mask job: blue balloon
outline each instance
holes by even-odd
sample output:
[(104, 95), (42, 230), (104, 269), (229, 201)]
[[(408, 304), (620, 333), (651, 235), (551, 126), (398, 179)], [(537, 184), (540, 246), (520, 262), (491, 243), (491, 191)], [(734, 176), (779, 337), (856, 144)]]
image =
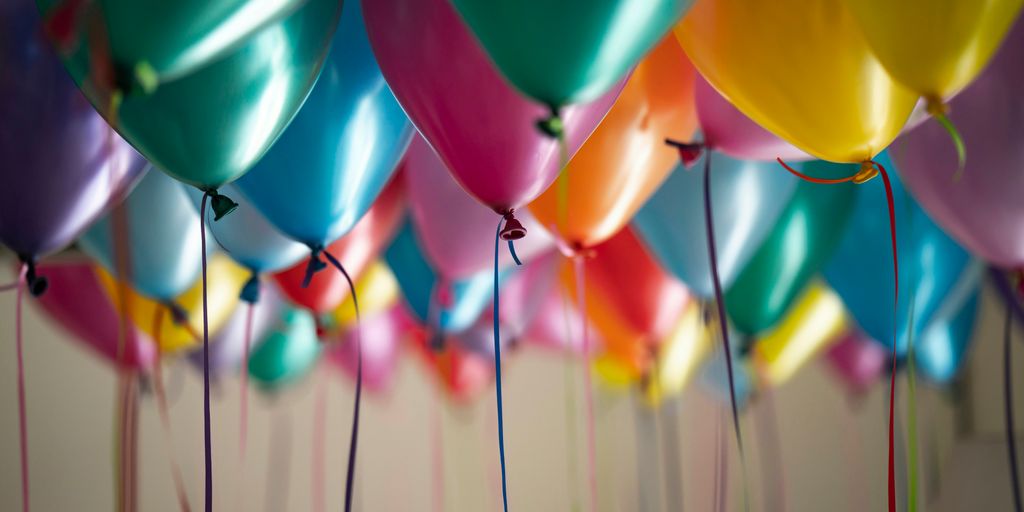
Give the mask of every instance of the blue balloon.
[[(128, 250), (128, 280), (134, 289), (147, 296), (160, 301), (171, 301), (193, 285), (201, 271), (201, 245), (199, 216), (183, 184), (165, 174), (151, 169), (124, 202), (127, 227), (125, 244)], [(126, 278), (118, 273), (113, 217), (118, 214), (116, 210), (105, 215), (80, 237), (79, 243), (84, 252), (115, 276)]]
[[(234, 261), (256, 273), (274, 272), (290, 267), (309, 255), (309, 250), (306, 246), (287, 237), (275, 228), (252, 204), (242, 192), (233, 185), (227, 185), (220, 188), (220, 192), (232, 198), (239, 205), (236, 210), (214, 222), (212, 210), (208, 207), (206, 214), (207, 226), (219, 245)], [(203, 192), (193, 187), (186, 188), (197, 210), (201, 205)]]
[(977, 314), (981, 276), (983, 272), (982, 265), (975, 261), (961, 274), (961, 278), (934, 314), (932, 320), (919, 338), (915, 338), (914, 347), (915, 361), (922, 375), (937, 382), (947, 382), (955, 376), (961, 367), (970, 344)]
[(842, 298), (847, 308), (860, 326), (868, 335), (891, 349), (895, 327), (897, 356), (902, 357), (906, 353), (911, 300), (914, 300), (913, 331), (916, 340), (932, 322), (937, 310), (971, 264), (972, 257), (936, 225), (904, 189), (887, 154), (883, 153), (877, 160), (888, 169), (893, 187), (899, 260), (900, 288), (898, 314), (895, 318), (892, 304), (894, 279), (887, 202), (882, 178), (878, 178), (859, 186), (854, 211), (846, 232), (824, 273), (827, 282)]
[(293, 121), (258, 164), (235, 183), (267, 218), (286, 235), (310, 246), (326, 245), (346, 234), (367, 211), (393, 173), (414, 131), (383, 77), (371, 51), (363, 23), (359, 1), (345, 2), (338, 29), (321, 75), (306, 102)]
[[(394, 273), (409, 307), (421, 323), (437, 326), (446, 333), (458, 333), (464, 331), (473, 325), (493, 299), (493, 270), (487, 270), (479, 272), (467, 278), (447, 283), (451, 302), (445, 306), (437, 305), (436, 321), (431, 319), (431, 305), (438, 282), (438, 274), (427, 261), (419, 245), (412, 223), (407, 220), (385, 252), (385, 260)], [(499, 274), (499, 282), (503, 282), (508, 275), (508, 271), (504, 271)]]
[(703, 186), (703, 159), (711, 155), (711, 189), (718, 262), (723, 289), (727, 289), (774, 227), (776, 220), (784, 209), (793, 193), (798, 180), (774, 163), (736, 160), (719, 153), (706, 153), (693, 169), (677, 168), (638, 213), (633, 222), (637, 231), (662, 265), (688, 286), (693, 293), (705, 298), (713, 295), (706, 239)]

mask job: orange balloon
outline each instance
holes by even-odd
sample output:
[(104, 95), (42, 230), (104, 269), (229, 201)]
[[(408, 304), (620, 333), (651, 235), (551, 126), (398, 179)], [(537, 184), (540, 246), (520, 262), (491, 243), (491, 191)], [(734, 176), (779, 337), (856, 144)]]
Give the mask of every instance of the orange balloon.
[[(607, 240), (625, 225), (674, 168), (678, 157), (675, 150), (665, 145), (664, 139), (690, 140), (697, 127), (694, 93), (695, 71), (673, 36), (669, 35), (638, 65), (606, 117), (564, 170), (558, 181), (528, 206), (541, 225), (549, 228), (568, 245), (579, 248), (588, 248)], [(564, 194), (562, 214), (560, 219), (559, 194)]]

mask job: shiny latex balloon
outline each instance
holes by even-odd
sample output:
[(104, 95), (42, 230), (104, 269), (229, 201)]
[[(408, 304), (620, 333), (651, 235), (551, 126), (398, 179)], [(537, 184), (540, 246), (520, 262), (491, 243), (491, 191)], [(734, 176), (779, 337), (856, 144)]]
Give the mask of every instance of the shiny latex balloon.
[[(711, 158), (711, 194), (719, 271), (723, 288), (728, 289), (744, 266), (771, 231), (795, 190), (798, 179), (779, 169), (777, 163), (735, 160), (720, 153), (704, 153), (703, 158)], [(683, 282), (695, 295), (706, 298), (713, 295), (705, 225), (702, 163), (697, 163), (692, 170), (677, 169), (636, 215), (632, 225), (660, 264)]]
[(68, 52), (74, 51), (94, 55), (105, 55), (106, 62), (126, 85), (136, 82), (138, 86), (151, 86), (183, 76), (233, 49), (260, 28), (281, 18), (303, 3), (298, 0), (276, 0), (272, 2), (260, 2), (252, 0), (183, 0), (172, 2), (156, 0), (102, 0), (94, 2), (83, 2), (72, 0), (35, 0), (46, 19), (46, 27), (58, 48)]
[(879, 381), (886, 372), (889, 354), (880, 344), (872, 340), (854, 326), (827, 350), (824, 357), (833, 372), (849, 391), (856, 395), (863, 395), (868, 392), (875, 383)]
[(455, 339), (449, 338), (443, 341), (443, 349), (437, 350), (431, 346), (431, 337), (422, 332), (411, 343), (425, 364), (428, 374), (435, 379), (447, 398), (456, 404), (465, 405), (470, 404), (488, 390), (494, 379), (494, 368), (493, 361), (463, 349)]
[[(200, 220), (184, 186), (162, 173), (149, 172), (121, 205), (100, 219), (80, 237), (79, 246), (110, 273), (126, 278), (139, 293), (159, 301), (172, 300), (193, 285), (200, 275), (202, 250)], [(125, 261), (119, 262), (118, 250), (123, 250)], [(126, 275), (121, 276), (119, 265), (123, 265)], [(122, 224), (126, 227), (123, 234), (117, 232)]]
[(238, 181), (238, 186), (272, 223), (289, 236), (310, 246), (325, 246), (349, 232), (370, 207), (393, 173), (414, 131), (383, 77), (369, 45), (359, 2), (354, 0), (345, 3), (337, 30), (321, 76), (299, 113), (269, 151), (248, 174)]
[[(492, 269), (494, 264), (493, 248), (486, 242), (493, 238), (496, 227), (496, 215), (467, 194), (448, 172), (444, 164), (422, 138), (417, 136), (410, 145), (403, 166), (413, 225), (422, 244), (423, 251), (433, 267), (447, 279), (459, 279), (468, 277), (486, 269)], [(530, 235), (516, 243), (516, 252), (522, 261), (530, 261), (534, 255), (554, 247), (552, 237), (525, 211), (517, 216)], [(499, 266), (504, 269), (514, 263), (508, 251), (500, 251)]]
[(643, 395), (646, 402), (651, 405), (658, 405), (667, 397), (679, 395), (695, 376), (703, 363), (712, 351), (712, 341), (711, 330), (706, 326), (702, 305), (697, 301), (691, 301), (669, 334), (660, 345), (646, 383), (643, 387)]
[(669, 35), (636, 67), (609, 113), (565, 169), (563, 177), (528, 206), (530, 210), (541, 224), (550, 229), (568, 246), (579, 248), (591, 247), (608, 239), (622, 228), (672, 171), (678, 159), (677, 151), (664, 143), (665, 138), (690, 141), (696, 127), (693, 87), (694, 71), (677, 42)]
[[(120, 283), (99, 265), (95, 269), (107, 295), (115, 304), (123, 289), (127, 303), (124, 307), (133, 323), (149, 335), (158, 345), (158, 349), (164, 353), (172, 353), (202, 345), (203, 319), (203, 288), (201, 280), (197, 280), (188, 290), (169, 301), (159, 302), (148, 298)], [(206, 296), (210, 332), (217, 332), (230, 317), (239, 301), (239, 292), (249, 276), (248, 272), (223, 255), (215, 255), (209, 263), (208, 276), (208, 290)], [(175, 319), (170, 303), (182, 317), (180, 322)], [(157, 314), (164, 315), (158, 330)]]
[(758, 378), (769, 385), (776, 386), (783, 384), (816, 355), (830, 344), (837, 342), (847, 329), (847, 320), (842, 301), (838, 295), (822, 283), (818, 281), (811, 283), (778, 325), (758, 338), (753, 345), (752, 357)]
[(891, 79), (871, 52), (855, 21), (841, 0), (821, 0), (809, 4), (802, 0), (698, 0), (690, 12), (675, 29), (675, 33), (698, 71), (737, 108), (760, 125), (813, 156), (830, 161), (859, 163), (873, 158), (897, 136), (913, 109), (917, 97)]
[(328, 361), (351, 378), (356, 378), (361, 350), (362, 368), (362, 382), (368, 391), (382, 393), (389, 390), (393, 381), (403, 340), (415, 326), (415, 322), (401, 304), (396, 304), (389, 308), (366, 316), (363, 320), (359, 332), (361, 347), (356, 344), (354, 326), (350, 326), (344, 332), (337, 336), (338, 343), (333, 343), (326, 353)]
[(453, 0), (454, 5), (505, 77), (523, 93), (543, 104), (555, 108), (571, 103), (592, 100), (609, 89), (643, 58), (684, 14), (693, 0), (653, 0), (639, 3), (621, 0)]
[(248, 363), (249, 376), (258, 386), (266, 391), (278, 390), (300, 379), (310, 373), (319, 357), (322, 345), (317, 336), (316, 324), (312, 315), (306, 311), (292, 308), (285, 311), (278, 324), (251, 354)]
[[(438, 330), (443, 333), (458, 333), (472, 326), (487, 306), (491, 304), (493, 289), (493, 274), (491, 270), (484, 270), (464, 279), (452, 281), (441, 278), (425, 258), (411, 224), (407, 221), (385, 252), (384, 257), (398, 282), (406, 303), (418, 321)], [(500, 273), (500, 281), (504, 281), (508, 274), (507, 270)]]
[(963, 0), (907, 0), (895, 2), (884, 0), (845, 0), (874, 54), (893, 78), (914, 92), (934, 102), (942, 102), (970, 83), (982, 70), (1000, 45), (1024, 4), (1023, 0), (997, 0), (985, 1)]
[(0, 160), (6, 163), (0, 169), (0, 242), (26, 259), (47, 255), (68, 246), (92, 221), (125, 196), (144, 171), (145, 162), (133, 149), (111, 130), (80, 93), (43, 37), (36, 9), (28, 2), (3, 2), (0, 7)]
[[(383, 262), (375, 261), (366, 268), (354, 283), (360, 307), (360, 315), (368, 317), (391, 310), (398, 301), (400, 292), (397, 280), (391, 270)], [(333, 326), (343, 330), (349, 330), (357, 323), (354, 304), (350, 295), (341, 303), (330, 315)]]
[[(840, 296), (848, 310), (867, 335), (892, 350), (894, 331), (897, 338), (897, 355), (901, 357), (906, 353), (911, 302), (914, 306), (913, 331), (915, 339), (928, 324), (944, 299), (970, 269), (972, 257), (937, 226), (928, 217), (906, 192), (895, 173), (890, 173), (894, 194), (899, 259), (900, 291), (897, 317), (893, 310), (893, 264), (886, 199), (881, 180), (876, 180), (857, 186), (855, 208), (844, 235), (823, 273), (828, 283)], [(889, 169), (894, 168), (887, 155), (883, 154), (879, 161)]]
[[(340, 0), (308, 0), (273, 22), (253, 31), (213, 59), (197, 66), (188, 73), (164, 82), (153, 83), (150, 87), (126, 89), (121, 71), (111, 68), (110, 56), (102, 43), (107, 38), (89, 27), (101, 21), (94, 16), (71, 17), (74, 33), (73, 52), (66, 56), (65, 64), (80, 87), (96, 108), (126, 139), (158, 168), (179, 180), (204, 190), (213, 190), (238, 178), (258, 161), (295, 115), (315, 82), (336, 27), (341, 5)], [(237, 20), (252, 20), (275, 10), (263, 2), (244, 11)], [(147, 10), (151, 0), (138, 5), (145, 16), (157, 16)], [(191, 23), (191, 18), (172, 24)], [(199, 0), (188, 0), (186, 4), (194, 4)]]
[(810, 159), (810, 156), (757, 124), (725, 99), (701, 76), (697, 75), (695, 82), (695, 99), (699, 126), (704, 138), (704, 144), (707, 149), (721, 152), (733, 158), (741, 160), (760, 160), (773, 161), (778, 157), (790, 162)]
[(944, 310), (937, 311), (933, 319), (914, 344), (914, 356), (917, 367), (922, 375), (935, 382), (944, 383), (948, 382), (956, 376), (964, 363), (972, 340), (978, 308), (978, 283), (974, 283), (974, 290), (968, 291), (968, 295), (957, 300), (948, 300), (943, 306)]
[[(687, 289), (660, 267), (648, 253), (632, 230), (626, 229), (595, 248), (593, 257), (579, 256), (584, 258), (583, 279), (586, 315), (593, 322), (604, 341), (604, 350), (613, 354), (630, 367), (639, 371), (648, 368), (654, 347), (665, 337), (684, 310), (690, 299)], [(561, 272), (561, 281), (566, 292), (577, 297), (577, 277), (573, 263), (567, 261)]]
[[(387, 186), (367, 213), (348, 234), (328, 246), (327, 250), (339, 260), (353, 278), (357, 279), (362, 273), (389, 244), (403, 218), (404, 183), (399, 177)], [(303, 286), (307, 263), (302, 262), (274, 275), (274, 280), (289, 300), (295, 304), (318, 314), (328, 313), (336, 309), (350, 293), (347, 283), (339, 272), (329, 271), (316, 272), (307, 287)]]
[(951, 180), (957, 169), (956, 154), (942, 128), (932, 122), (904, 135), (893, 147), (891, 153), (907, 186), (920, 203), (939, 224), (970, 251), (989, 262), (1002, 267), (1024, 266), (1024, 228), (1020, 221), (1024, 216), (1024, 172), (1024, 144), (1020, 143), (1024, 135), (1024, 81), (1024, 22), (1018, 22), (991, 64), (974, 83), (952, 100), (950, 117), (962, 136), (970, 157), (959, 181)]
[[(234, 184), (221, 187), (221, 191), (240, 205), (234, 212), (218, 220), (214, 220), (215, 213), (210, 210), (206, 212), (206, 225), (218, 244), (234, 261), (256, 273), (275, 272), (292, 266), (310, 255), (308, 247), (285, 236), (266, 219)], [(197, 211), (201, 206), (203, 192), (188, 186), (186, 189)]]
[(48, 292), (39, 297), (38, 302), (44, 312), (66, 331), (72, 335), (71, 339), (81, 342), (94, 354), (120, 368), (133, 369), (147, 369), (152, 367), (156, 358), (157, 350), (151, 339), (138, 327), (128, 322), (128, 336), (121, 338), (123, 323), (117, 309), (117, 304), (108, 296), (93, 270), (93, 263), (82, 258), (74, 260), (60, 259), (40, 265), (38, 271), (50, 281)]
[[(774, 227), (725, 293), (728, 316), (738, 331), (747, 335), (756, 335), (772, 327), (784, 317), (810, 280), (829, 260), (842, 238), (856, 199), (856, 185), (849, 183), (825, 185), (803, 181), (798, 184), (795, 192)], [(845, 176), (857, 173), (857, 166), (829, 163), (817, 160), (803, 163), (801, 172), (813, 176)]]
[[(580, 330), (583, 321), (588, 322), (588, 334), (590, 335), (592, 347), (602, 347), (604, 343), (592, 321), (583, 316), (578, 306), (575, 296), (559, 285), (557, 273), (549, 278), (553, 281), (544, 287), (535, 282), (523, 281), (522, 287), (531, 295), (525, 295), (523, 301), (518, 302), (518, 314), (507, 315), (502, 311), (503, 323), (512, 327), (512, 335), (518, 334), (526, 343), (547, 349), (565, 353), (578, 354), (582, 352), (582, 340)], [(529, 273), (531, 268), (515, 274), (503, 288), (500, 306), (504, 308), (507, 301), (517, 305), (516, 299), (506, 300), (507, 290), (517, 287), (513, 280)], [(513, 322), (521, 320), (528, 316), (529, 322), (523, 332), (517, 330)], [(555, 265), (552, 270), (557, 271), (560, 263), (560, 254), (552, 254)], [(531, 297), (538, 293), (543, 293), (538, 300)], [(534, 309), (531, 315), (526, 312), (528, 307)]]
[[(368, 36), (384, 76), (407, 114), (461, 186), (483, 204), (500, 213), (523, 206), (543, 192), (555, 180), (561, 165), (557, 141), (541, 133), (533, 126), (535, 121), (546, 114), (544, 109), (524, 98), (506, 83), (447, 0), (362, 0)], [(618, 86), (588, 105), (565, 109), (563, 119), (568, 158), (575, 153), (608, 111), (618, 92)]]
[(633, 387), (640, 381), (641, 373), (632, 363), (620, 361), (614, 354), (606, 353), (593, 358), (592, 367), (594, 378), (606, 390), (623, 392)]

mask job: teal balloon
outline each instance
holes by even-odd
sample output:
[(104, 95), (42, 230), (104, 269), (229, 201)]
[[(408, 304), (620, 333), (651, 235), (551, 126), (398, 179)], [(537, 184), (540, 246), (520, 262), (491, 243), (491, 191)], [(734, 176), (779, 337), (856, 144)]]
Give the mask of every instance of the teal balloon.
[[(89, 35), (86, 16), (81, 22), (75, 53), (67, 56), (65, 63), (75, 80), (99, 112), (138, 150), (158, 168), (183, 182), (205, 190), (214, 190), (246, 173), (262, 156), (298, 111), (316, 80), (336, 27), (341, 5), (339, 0), (308, 0), (287, 15), (252, 32), (225, 51), (187, 73), (144, 89), (126, 89), (123, 83), (110, 84), (89, 74), (96, 63), (89, 60), (90, 55), (103, 53), (102, 49), (90, 46), (103, 38)], [(263, 1), (244, 13), (265, 13)], [(114, 101), (113, 87), (124, 92), (120, 101)], [(159, 24), (160, 8), (148, 14)], [(289, 169), (278, 169), (286, 175)], [(146, 0), (143, 5), (156, 4)]]
[[(121, 206), (124, 212), (113, 211), (105, 215), (85, 232), (78, 241), (83, 251), (113, 275), (127, 280), (135, 290), (156, 300), (171, 301), (191, 287), (199, 277), (201, 268), (201, 231), (199, 217), (183, 185), (162, 173), (149, 171)], [(126, 219), (125, 245), (127, 249), (127, 276), (118, 273), (114, 217), (122, 213)]]
[[(765, 331), (781, 320), (812, 277), (818, 273), (838, 246), (853, 209), (857, 184), (847, 183), (826, 185), (802, 181), (797, 186), (795, 192), (770, 233), (747, 263), (725, 295), (727, 313), (737, 330), (747, 335), (756, 335)], [(857, 172), (858, 167), (854, 165), (829, 163), (820, 160), (797, 164), (802, 173), (817, 177), (847, 176)]]
[(960, 291), (953, 292), (936, 313), (930, 324), (914, 343), (915, 362), (922, 375), (931, 380), (942, 383), (950, 381), (959, 371), (963, 364), (969, 348), (977, 315), (979, 297), (980, 265), (978, 272), (967, 272), (958, 287)]
[[(895, 331), (897, 357), (906, 355), (908, 335), (914, 334), (916, 340), (931, 323), (942, 303), (973, 264), (972, 256), (937, 226), (905, 190), (888, 155), (884, 153), (876, 159), (889, 170), (894, 196), (897, 242), (899, 260), (900, 292), (897, 313), (893, 309), (894, 277), (887, 202), (882, 178), (877, 178), (856, 187), (857, 196), (853, 214), (843, 238), (823, 273), (828, 283), (842, 299), (848, 310), (865, 333), (891, 350)], [(913, 326), (910, 321), (910, 304), (914, 300)]]
[(367, 211), (392, 175), (415, 131), (384, 79), (369, 45), (358, 0), (345, 3), (339, 27), (321, 77), (299, 114), (270, 151), (251, 172), (238, 181), (238, 186), (275, 226), (290, 237), (311, 246), (326, 245), (347, 233)]
[[(719, 271), (723, 289), (728, 289), (775, 225), (794, 192), (798, 179), (778, 167), (777, 163), (736, 160), (722, 154), (711, 152), (711, 192)], [(686, 284), (693, 293), (705, 299), (714, 295), (706, 239), (703, 186), (703, 158), (709, 158), (706, 152), (701, 161), (688, 170), (679, 166), (640, 210), (632, 222), (636, 230), (662, 266)]]
[(454, 5), (505, 77), (524, 94), (554, 108), (595, 99), (624, 77), (641, 58), (661, 40), (692, 4), (692, 0), (453, 0)]
[[(407, 220), (385, 252), (385, 260), (395, 275), (407, 305), (421, 323), (436, 327), (446, 333), (458, 333), (466, 330), (474, 324), (493, 298), (493, 270), (489, 269), (455, 281), (441, 282), (436, 271), (430, 266), (421, 249), (411, 222)], [(440, 292), (439, 285), (445, 286), (450, 299), (446, 305), (434, 298)], [(508, 275), (508, 270), (499, 273), (499, 282), (504, 282)]]
[(316, 326), (313, 316), (307, 311), (296, 309), (289, 309), (284, 314), (279, 325), (265, 338), (250, 355), (248, 369), (251, 379), (263, 388), (270, 390), (278, 389), (301, 378), (310, 372), (319, 358), (322, 345), (317, 336)]

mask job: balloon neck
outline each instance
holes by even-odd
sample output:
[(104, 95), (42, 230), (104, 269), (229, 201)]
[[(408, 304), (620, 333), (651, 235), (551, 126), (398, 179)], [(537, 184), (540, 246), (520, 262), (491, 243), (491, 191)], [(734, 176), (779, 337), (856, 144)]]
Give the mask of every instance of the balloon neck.
[(218, 221), (238, 208), (239, 204), (225, 195), (219, 193), (215, 188), (211, 190), (207, 190), (206, 193), (210, 198), (211, 202), (211, 208), (214, 213), (214, 222)]
[(435, 353), (441, 353), (445, 351), (447, 342), (443, 329), (432, 329), (429, 333), (427, 343), (428, 349)]
[(507, 241), (512, 241), (521, 239), (525, 237), (527, 233), (526, 229), (514, 215), (514, 210), (510, 209), (503, 214), (505, 222), (503, 227), (499, 235), (502, 240)]
[(558, 107), (550, 107), (550, 114), (548, 117), (540, 119), (536, 122), (536, 126), (539, 131), (548, 137), (554, 139), (562, 139), (564, 136), (564, 123), (560, 115), (560, 111)]
[(869, 160), (861, 163), (859, 171), (853, 175), (850, 181), (856, 184), (862, 184), (867, 182), (879, 175), (878, 165), (873, 161)]
[(260, 295), (260, 282), (258, 273), (254, 270), (250, 277), (244, 285), (240, 293), (240, 299), (245, 302), (251, 304), (258, 302)]
[(928, 114), (934, 117), (944, 116), (949, 113), (949, 107), (941, 99), (934, 97), (926, 98), (926, 110)]
[(167, 301), (165, 305), (171, 315), (172, 320), (174, 324), (179, 326), (188, 324), (188, 317), (187, 313), (182, 306), (172, 301)]
[(686, 143), (666, 138), (664, 143), (677, 149), (681, 161), (686, 169), (691, 169), (701, 157), (706, 149), (706, 145), (700, 142), (690, 143)]
[(43, 295), (48, 288), (48, 279), (44, 276), (38, 275), (35, 259), (31, 256), (22, 255), (18, 256), (26, 268), (25, 275), (25, 283), (30, 294), (34, 297), (39, 297)]
[(146, 61), (141, 61), (130, 67), (126, 65), (115, 65), (113, 80), (113, 89), (119, 93), (131, 96), (136, 95), (148, 95), (154, 93), (159, 84), (159, 75), (150, 63)]
[(321, 254), (323, 250), (322, 246), (313, 246), (311, 249), (311, 253), (307, 265), (304, 278), (301, 285), (302, 288), (307, 288), (312, 280), (314, 274), (326, 268), (327, 264), (321, 258)]

